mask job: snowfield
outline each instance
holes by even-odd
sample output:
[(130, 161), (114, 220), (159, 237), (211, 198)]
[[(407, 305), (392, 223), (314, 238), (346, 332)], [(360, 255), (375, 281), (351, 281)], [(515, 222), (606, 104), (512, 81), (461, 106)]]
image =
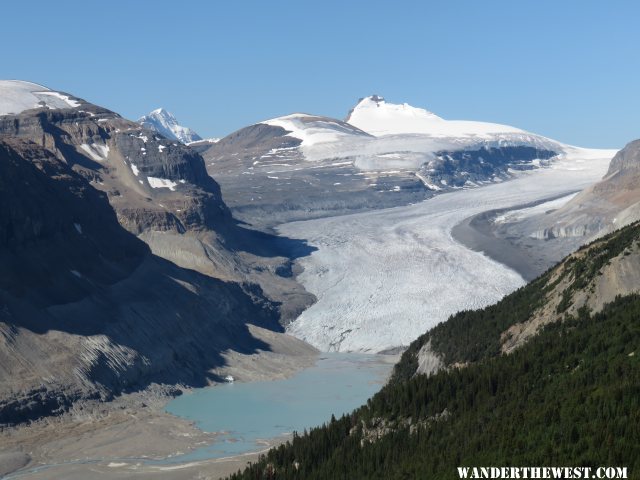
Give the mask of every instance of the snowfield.
[(488, 210), (524, 204), (584, 188), (603, 176), (615, 151), (607, 150), (590, 150), (567, 147), (565, 154), (550, 167), (522, 173), (511, 181), (444, 194), (414, 205), (345, 216), (285, 224), (278, 229), (280, 233), (287, 236), (306, 239), (319, 250), (298, 261), (305, 270), (298, 278), (308, 291), (316, 295), (318, 301), (298, 317), (288, 328), (289, 333), (310, 343), (323, 351), (344, 351), (377, 352), (394, 347), (407, 345), (418, 336), (459, 310), (479, 308), (495, 302), (525, 283), (520, 275), (501, 264), (456, 242), (450, 234), (454, 226), (470, 216)]
[(406, 103), (402, 104), (387, 103), (384, 98), (375, 95), (361, 99), (349, 114), (346, 121), (364, 131), (376, 136), (381, 136), (397, 134), (425, 134), (436, 137), (470, 137), (491, 138), (496, 134), (527, 134), (523, 130), (510, 126), (485, 122), (453, 120), (446, 120), (431, 112), (421, 108), (414, 107)]
[(34, 83), (16, 80), (0, 80), (0, 115), (19, 114), (26, 110), (45, 107), (51, 109), (55, 109), (76, 108), (80, 106), (80, 102), (71, 98), (70, 96), (59, 92), (50, 90), (46, 87)]
[(359, 130), (348, 124), (333, 119), (301, 113), (296, 113), (276, 118), (260, 122), (271, 126), (280, 127), (289, 132), (287, 135), (301, 140), (302, 147), (309, 147), (319, 144), (342, 142), (351, 138), (368, 137), (366, 133)]
[[(416, 171), (424, 164), (435, 160), (439, 152), (466, 149), (492, 148), (510, 146), (527, 146), (561, 153), (571, 147), (551, 139), (510, 126), (484, 122), (446, 120), (426, 110), (408, 105), (387, 103), (381, 96), (364, 97), (350, 112), (346, 122), (330, 118), (302, 113), (296, 113), (263, 121), (262, 124), (284, 128), (288, 136), (302, 141), (299, 146), (292, 149), (301, 152), (303, 160), (322, 164), (342, 159), (362, 171), (386, 171), (393, 170)], [(282, 149), (268, 152), (267, 156), (283, 153)]]

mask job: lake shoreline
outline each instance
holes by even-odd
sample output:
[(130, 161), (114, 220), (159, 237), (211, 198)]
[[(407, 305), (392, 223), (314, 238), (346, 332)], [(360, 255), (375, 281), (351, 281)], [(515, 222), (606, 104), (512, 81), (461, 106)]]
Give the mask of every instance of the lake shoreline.
[[(36, 480), (54, 478), (69, 480), (83, 480), (89, 477), (108, 480), (115, 480), (125, 478), (187, 480), (202, 475), (208, 478), (223, 478), (246, 467), (248, 462), (255, 462), (270, 449), (292, 439), (292, 433), (270, 438), (259, 438), (256, 450), (215, 458), (200, 458), (181, 461), (179, 457), (225, 440), (224, 435), (202, 430), (196, 421), (169, 414), (166, 409), (171, 398), (146, 392), (123, 395), (109, 404), (102, 404), (101, 416), (96, 412), (85, 420), (70, 414), (52, 419), (48, 422), (19, 428), (0, 436), (0, 450), (13, 453), (13, 460), (18, 469), (3, 472), (8, 478)], [(397, 361), (398, 356), (363, 355), (390, 367), (384, 376), (377, 375), (374, 390), (378, 390), (388, 377), (391, 367)], [(226, 385), (218, 385), (203, 389), (185, 390), (185, 398), (203, 390), (216, 390)], [(34, 452), (27, 465), (20, 464), (20, 454), (26, 450)], [(314, 362), (326, 360), (333, 354), (320, 354), (313, 357)], [(262, 382), (235, 383), (235, 387), (250, 384), (272, 384), (264, 377)], [(307, 365), (292, 373), (288, 378), (313, 369)], [(367, 367), (356, 362), (357, 369)], [(307, 428), (315, 426), (311, 421)]]
[(398, 361), (398, 355), (386, 355), (330, 352), (321, 354), (316, 363), (288, 378), (275, 381), (236, 383), (195, 390), (170, 402), (165, 411), (195, 423), (195, 427), (208, 432), (219, 432), (219, 437), (212, 443), (163, 463), (181, 463), (228, 457), (260, 450), (265, 441), (271, 442), (290, 438), (293, 432), (302, 432), (326, 423), (332, 416), (339, 417), (360, 407), (388, 381), (393, 365)]
[[(257, 461), (258, 453), (186, 465), (146, 465), (148, 461), (163, 460), (195, 450), (203, 445), (215, 442), (219, 435), (202, 431), (191, 421), (174, 416), (165, 411), (167, 404), (173, 399), (165, 386), (155, 385), (143, 391), (122, 395), (109, 402), (91, 401), (76, 405), (68, 412), (58, 416), (46, 417), (33, 423), (4, 429), (0, 434), (0, 474), (3, 478), (38, 479), (59, 478), (85, 480), (88, 476), (108, 480), (126, 478), (155, 479), (188, 479), (202, 471), (214, 479), (225, 476), (245, 466), (247, 461)], [(227, 367), (217, 375), (230, 374), (241, 381), (275, 380), (289, 377), (315, 364), (320, 352), (307, 344), (288, 335), (250, 326), (251, 333), (269, 345), (270, 350), (251, 354), (226, 352)], [(270, 447), (285, 442), (287, 438), (265, 440)], [(179, 386), (185, 392), (191, 392), (189, 388)]]

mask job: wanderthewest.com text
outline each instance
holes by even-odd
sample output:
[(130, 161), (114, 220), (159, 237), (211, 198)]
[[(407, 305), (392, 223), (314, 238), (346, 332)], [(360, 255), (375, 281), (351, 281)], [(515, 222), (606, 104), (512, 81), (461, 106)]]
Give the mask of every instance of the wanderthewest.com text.
[(458, 467), (458, 475), (460, 479), (592, 479), (628, 479), (628, 474), (627, 467), (600, 467), (596, 468), (586, 467)]

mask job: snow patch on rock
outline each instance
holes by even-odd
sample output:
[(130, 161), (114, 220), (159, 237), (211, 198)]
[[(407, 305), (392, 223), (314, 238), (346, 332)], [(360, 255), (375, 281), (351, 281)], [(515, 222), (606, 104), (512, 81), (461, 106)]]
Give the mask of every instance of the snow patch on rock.
[(104, 161), (107, 157), (110, 150), (108, 145), (90, 144), (82, 144), (78, 147), (92, 159), (99, 162)]
[(168, 179), (153, 177), (147, 177), (149, 185), (153, 188), (167, 188), (171, 190), (171, 191), (175, 191), (175, 187), (179, 184)]

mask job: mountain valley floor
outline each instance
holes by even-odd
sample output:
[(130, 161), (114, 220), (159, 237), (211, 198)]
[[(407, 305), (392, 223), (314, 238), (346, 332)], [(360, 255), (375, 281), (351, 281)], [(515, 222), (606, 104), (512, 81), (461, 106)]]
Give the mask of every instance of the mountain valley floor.
[[(187, 452), (215, 440), (215, 434), (203, 432), (194, 426), (192, 422), (167, 414), (164, 409), (169, 399), (166, 388), (153, 386), (145, 391), (122, 395), (110, 403), (88, 402), (76, 406), (68, 413), (58, 417), (49, 417), (29, 425), (6, 429), (0, 435), (0, 478), (38, 479), (51, 478), (54, 471), (56, 478), (85, 479), (90, 471), (92, 478), (110, 479), (131, 478), (165, 478), (169, 479), (206, 478), (218, 478), (236, 471), (258, 457), (258, 452), (230, 458), (176, 465), (143, 465), (146, 460), (165, 458)], [(253, 381), (284, 378), (314, 364), (318, 354), (316, 350), (294, 338), (250, 325), (251, 334), (269, 344), (271, 351), (245, 356), (232, 351), (227, 357), (227, 367), (218, 374), (230, 374), (245, 381)], [(280, 438), (277, 443), (287, 440)]]
[[(606, 164), (598, 158), (581, 171), (570, 170), (567, 164), (530, 174), (510, 182), (438, 196), (417, 205), (284, 225), (280, 232), (300, 238), (307, 238), (320, 249), (298, 263), (305, 270), (298, 276), (307, 289), (320, 300), (293, 323), (292, 333), (323, 350), (331, 349), (323, 332), (305, 331), (300, 322), (323, 324), (322, 318), (368, 318), (382, 303), (397, 316), (410, 310), (396, 310), (399, 301), (410, 309), (418, 302), (423, 307), (433, 285), (451, 286), (454, 276), (469, 284), (482, 277), (490, 283), (486, 295), (467, 295), (475, 307), (494, 301), (523, 283), (523, 279), (533, 274), (535, 265), (513, 266), (504, 256), (505, 249), (496, 248), (493, 255), (477, 244), (484, 236), (494, 242), (490, 223), (473, 222), (487, 212), (506, 205), (513, 209), (529, 202), (546, 202), (555, 196), (566, 195), (592, 182), (601, 175)], [(255, 453), (222, 459), (174, 465), (146, 465), (143, 460), (178, 455), (215, 440), (215, 435), (204, 433), (189, 422), (163, 413), (168, 396), (159, 386), (143, 392), (125, 395), (110, 403), (86, 404), (61, 417), (44, 420), (30, 426), (7, 430), (0, 435), (0, 474), (12, 478), (35, 479), (54, 478), (78, 479), (91, 477), (108, 479), (135, 478), (217, 478), (237, 471), (259, 456)], [(227, 354), (227, 367), (218, 375), (230, 374), (245, 381), (280, 378), (312, 365), (317, 357), (317, 350), (291, 337), (252, 327), (252, 334), (272, 346), (271, 351), (255, 355)], [(376, 351), (407, 343), (380, 330), (360, 331), (356, 328), (343, 337), (345, 350)], [(416, 324), (411, 329), (395, 328), (414, 338), (430, 325)], [(438, 306), (435, 317), (423, 312), (422, 319), (430, 323), (449, 312)], [(356, 250), (369, 258), (369, 264), (358, 262), (359, 255), (353, 256), (350, 264), (342, 262), (343, 256), (352, 256)], [(369, 334), (390, 341), (389, 345), (368, 344)], [(393, 260), (389, 255), (409, 261), (410, 275)], [(344, 236), (326, 236), (338, 225), (345, 226)], [(342, 301), (347, 294), (358, 308), (352, 309)], [(458, 266), (469, 259), (465, 268), (452, 268), (451, 259), (455, 259)], [(336, 238), (342, 256), (332, 256)], [(461, 233), (451, 231), (466, 222), (467, 230)], [(356, 230), (366, 249), (354, 242)], [(398, 288), (408, 285), (418, 290), (399, 292)], [(411, 256), (402, 251), (404, 247), (415, 249)], [(482, 249), (492, 259), (468, 248)], [(470, 307), (461, 304), (459, 292), (456, 309)], [(376, 261), (384, 262), (384, 268), (376, 268)], [(415, 321), (410, 314), (402, 321)], [(357, 343), (365, 340), (365, 348), (360, 348)], [(382, 258), (371, 254), (384, 251)], [(446, 303), (448, 297), (437, 296)], [(377, 271), (372, 277), (370, 267)]]

